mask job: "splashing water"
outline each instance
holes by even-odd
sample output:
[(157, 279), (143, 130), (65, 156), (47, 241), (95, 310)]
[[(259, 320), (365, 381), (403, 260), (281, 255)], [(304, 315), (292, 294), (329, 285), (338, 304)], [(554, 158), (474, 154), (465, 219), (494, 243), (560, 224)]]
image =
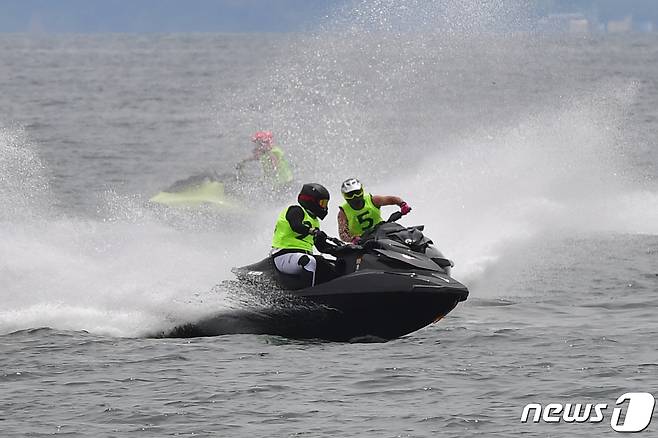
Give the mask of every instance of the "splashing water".
[(37, 211), (44, 211), (50, 208), (48, 197), (49, 185), (44, 166), (39, 157), (31, 148), (27, 147), (28, 143), (27, 135), (24, 129), (17, 127), (10, 128), (0, 128), (0, 220), (19, 220), (31, 216)]
[[(535, 20), (526, 1), (454, 2), (412, 1), (351, 1), (312, 34), (291, 43), (291, 52), (285, 59), (274, 61), (272, 71), (262, 82), (233, 95), (228, 106), (244, 109), (234, 116), (246, 125), (256, 126), (264, 120), (282, 134), (284, 144), (299, 161), (303, 178), (316, 179), (334, 189), (345, 177), (358, 176), (377, 193), (401, 194), (416, 206), (412, 220), (429, 224), (428, 233), (440, 226), (439, 241), (448, 255), (461, 261), (455, 272), (472, 279), (502, 257), (504, 246), (550, 233), (554, 236), (577, 232), (610, 231), (624, 233), (655, 233), (655, 209), (645, 209), (646, 202), (655, 205), (655, 195), (637, 185), (625, 156), (624, 120), (638, 93), (638, 84), (631, 79), (600, 80), (584, 86), (566, 70), (545, 65), (551, 54), (544, 49), (555, 43), (533, 33)], [(527, 70), (527, 79), (514, 70), (514, 66)], [(509, 92), (501, 96), (498, 81)]]
[(639, 186), (625, 157), (620, 123), (637, 90), (635, 85), (608, 83), (603, 85), (593, 94), (572, 98), (561, 107), (530, 115), (513, 127), (489, 127), (455, 141), (450, 148), (430, 156), (416, 173), (407, 176), (406, 182), (413, 187), (427, 187), (415, 192), (415, 201), (419, 206), (416, 216), (423, 221), (440, 227), (436, 241), (454, 258), (461, 261), (463, 266), (455, 270), (467, 280), (477, 279), (493, 264), (501, 263), (509, 248), (520, 252), (519, 244), (529, 244), (538, 239), (559, 239), (571, 235), (584, 235), (603, 232), (657, 234), (657, 210), (647, 207), (655, 203), (657, 196)]
[(213, 288), (221, 278), (228, 278), (231, 265), (244, 262), (232, 249), (247, 241), (256, 240), (255, 246), (263, 246), (258, 231), (246, 240), (228, 230), (218, 233), (215, 226), (202, 232), (194, 225), (196, 214), (187, 217), (188, 229), (182, 230), (169, 227), (152, 211), (113, 193), (105, 193), (102, 220), (86, 219), (54, 214), (52, 195), (49, 191), (44, 169), (32, 144), (26, 139), (22, 130), (2, 131), (2, 201), (6, 204), (0, 222), (0, 267), (3, 308), (0, 312), (0, 332), (5, 333), (21, 329), (46, 326), (68, 330), (87, 330), (97, 333), (124, 336), (153, 334), (175, 325), (231, 306), (221, 288)]
[[(595, 232), (658, 234), (658, 197), (653, 189), (634, 180), (634, 172), (626, 158), (624, 119), (639, 90), (632, 80), (595, 81), (586, 88), (561, 71), (552, 76), (543, 59), (542, 39), (526, 33), (533, 25), (524, 1), (438, 2), (410, 1), (356, 1), (340, 10), (312, 34), (289, 36), (285, 56), (272, 60), (259, 81), (239, 84), (239, 90), (221, 95), (218, 102), (220, 131), (237, 136), (262, 128), (273, 129), (296, 165), (300, 180), (316, 180), (331, 188), (333, 209), (340, 201), (337, 188), (343, 179), (356, 175), (376, 194), (401, 194), (415, 209), (404, 223), (425, 223), (427, 233), (456, 264), (455, 277), (476, 284), (494, 268), (502, 269), (506, 257), (539, 240)], [(0, 267), (1, 287), (0, 333), (43, 326), (121, 336), (137, 336), (157, 332), (233, 306), (219, 282), (231, 277), (228, 268), (255, 261), (266, 253), (277, 208), (268, 206), (252, 213), (249, 223), (196, 212), (171, 212), (148, 209), (139, 195), (121, 195), (110, 190), (100, 196), (97, 218), (70, 217), (57, 212), (46, 169), (23, 129), (0, 130)], [(337, 231), (331, 214), (322, 226), (332, 235)]]

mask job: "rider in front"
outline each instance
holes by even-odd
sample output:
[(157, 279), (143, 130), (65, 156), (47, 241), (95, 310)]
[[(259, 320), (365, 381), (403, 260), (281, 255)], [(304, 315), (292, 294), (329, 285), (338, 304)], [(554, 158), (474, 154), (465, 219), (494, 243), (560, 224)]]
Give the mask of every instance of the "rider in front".
[(331, 254), (335, 253), (336, 247), (326, 242), (327, 236), (320, 228), (320, 221), (326, 217), (328, 210), (329, 193), (325, 187), (316, 183), (308, 183), (303, 185), (298, 197), (298, 205), (292, 205), (284, 209), (280, 214), (277, 220), (273, 237), (271, 255), (277, 270), (283, 274), (299, 275), (308, 279), (308, 285), (315, 285), (316, 270), (318, 266), (318, 262), (312, 253), (314, 245), (319, 251)]
[(358, 179), (351, 178), (344, 181), (341, 186), (341, 191), (346, 203), (339, 207), (339, 212), (337, 217), (339, 234), (340, 238), (346, 242), (358, 243), (362, 235), (383, 221), (380, 210), (381, 206), (396, 205), (400, 207), (400, 211), (404, 216), (411, 211), (411, 207), (403, 200), (399, 197), (395, 196), (389, 196), (373, 195), (364, 191), (364, 187)]

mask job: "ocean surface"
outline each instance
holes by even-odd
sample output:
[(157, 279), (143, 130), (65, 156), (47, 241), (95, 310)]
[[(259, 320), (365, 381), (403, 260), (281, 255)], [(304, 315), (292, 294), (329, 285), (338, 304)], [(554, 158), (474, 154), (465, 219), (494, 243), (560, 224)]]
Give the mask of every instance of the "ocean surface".
[[(626, 392), (658, 393), (658, 179), (658, 35), (577, 36), (506, 30), (499, 20), (491, 32), (478, 31), (473, 20), (487, 14), (464, 15), (460, 26), (405, 33), (406, 15), (397, 26), (363, 11), (352, 21), (341, 18), (304, 34), (46, 35), (0, 34), (0, 436), (261, 436), (456, 437), (489, 436), (584, 437), (617, 435), (610, 422), (616, 399)], [(271, 129), (293, 164), (298, 181), (318, 181), (331, 189), (330, 213), (322, 227), (335, 236), (340, 181), (357, 175), (373, 193), (400, 195), (415, 209), (402, 223), (426, 225), (426, 232), (456, 265), (452, 275), (470, 287), (470, 298), (437, 324), (387, 343), (338, 343), (292, 340), (273, 336), (239, 335), (186, 339), (160, 339), (157, 334), (244, 303), (222, 287), (232, 268), (259, 260), (267, 253), (275, 216), (292, 198), (255, 202), (239, 214), (202, 210), (173, 211), (148, 204), (148, 198), (174, 182), (205, 171), (228, 172), (251, 151), (250, 136), (257, 129)], [(579, 423), (520, 422), (525, 404), (607, 403), (604, 421)], [(658, 429), (655, 419), (640, 436), (655, 436)]]

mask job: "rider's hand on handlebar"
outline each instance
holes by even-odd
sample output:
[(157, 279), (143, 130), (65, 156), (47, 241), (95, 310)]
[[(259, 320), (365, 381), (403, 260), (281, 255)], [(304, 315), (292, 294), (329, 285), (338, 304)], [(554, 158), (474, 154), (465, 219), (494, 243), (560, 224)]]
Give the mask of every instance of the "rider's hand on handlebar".
[(360, 243), (361, 239), (359, 236), (356, 236), (352, 238), (350, 243), (354, 245), (358, 245)]
[(405, 215), (409, 213), (412, 209), (406, 202), (403, 202), (400, 206), (400, 211), (402, 215)]
[(327, 237), (326, 233), (322, 231), (318, 228), (312, 228), (309, 230), (309, 234), (313, 236), (315, 241), (324, 241), (328, 238)]

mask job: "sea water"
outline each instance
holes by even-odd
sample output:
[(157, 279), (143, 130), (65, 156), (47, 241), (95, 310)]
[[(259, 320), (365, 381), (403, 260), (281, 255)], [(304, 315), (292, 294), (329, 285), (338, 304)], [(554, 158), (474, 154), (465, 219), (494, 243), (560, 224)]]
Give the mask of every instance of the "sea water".
[[(296, 34), (52, 35), (4, 35), (0, 36), (0, 431), (3, 436), (401, 436), (614, 436), (609, 419), (617, 398), (628, 391), (657, 394), (658, 276), (658, 37), (652, 34), (575, 36), (538, 32), (524, 13), (486, 5), (402, 8), (364, 5), (331, 16), (320, 27)], [(330, 213), (322, 228), (335, 235), (340, 181), (358, 176), (372, 193), (401, 195), (414, 209), (401, 223), (426, 225), (426, 233), (456, 265), (452, 275), (470, 287), (470, 298), (437, 324), (384, 344), (297, 341), (270, 336), (237, 335), (185, 340), (152, 338), (180, 324), (244, 304), (222, 286), (232, 267), (254, 262), (266, 255), (276, 214), (293, 199), (261, 203), (236, 216), (206, 211), (173, 211), (148, 205), (148, 198), (177, 180), (206, 171), (228, 172), (251, 152), (250, 134), (269, 128), (290, 158), (298, 181), (318, 181), (331, 189)], [(522, 408), (528, 403), (607, 403), (610, 407), (601, 423), (521, 423)], [(656, 421), (643, 434), (656, 434)]]

